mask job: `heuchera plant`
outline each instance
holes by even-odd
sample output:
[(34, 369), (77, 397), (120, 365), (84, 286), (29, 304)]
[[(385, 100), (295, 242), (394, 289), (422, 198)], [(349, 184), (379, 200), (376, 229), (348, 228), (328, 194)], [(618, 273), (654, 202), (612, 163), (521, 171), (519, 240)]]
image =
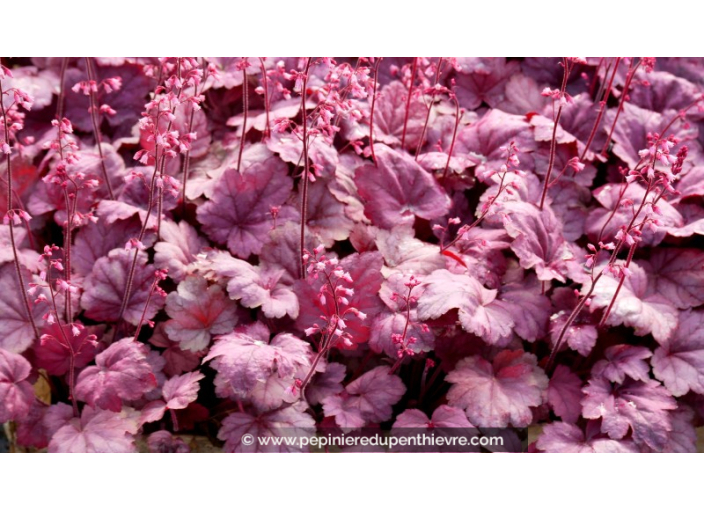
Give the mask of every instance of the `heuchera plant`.
[(374, 427), (397, 431), (407, 427), (505, 428), (504, 436), (520, 442), (528, 428), (536, 433), (530, 452), (684, 452), (696, 450), (695, 428), (704, 421), (704, 70), (703, 59), (601, 58), (226, 58), (164, 58), (66, 58), (2, 59), (0, 67), (0, 216), (0, 420), (14, 450), (47, 449), (51, 452), (187, 452), (207, 441), (226, 451), (300, 451), (296, 446), (244, 442), (245, 433), (269, 437)]

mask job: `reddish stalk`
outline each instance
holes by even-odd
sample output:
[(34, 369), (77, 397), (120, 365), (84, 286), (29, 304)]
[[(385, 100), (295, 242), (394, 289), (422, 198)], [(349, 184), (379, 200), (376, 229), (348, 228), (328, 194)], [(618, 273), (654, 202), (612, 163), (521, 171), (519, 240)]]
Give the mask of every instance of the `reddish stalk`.
[(424, 124), (418, 144), (416, 149), (415, 160), (417, 161), (419, 157), (422, 146), (424, 142), (429, 120), (432, 110), (433, 103), (437, 87), (441, 74), (442, 67), (444, 58), (440, 57), (437, 65), (436, 72), (434, 87), (431, 93), (431, 98), (430, 103), (428, 107)]
[(307, 79), (312, 57), (308, 57), (302, 78), (301, 102), (302, 124), (302, 154), (304, 166), (302, 189), (301, 210), (300, 252), (299, 265), (301, 279), (305, 278), (305, 264), (304, 260), (305, 240), (305, 231), (307, 212), (307, 198), (309, 174), (308, 146), (307, 141), (307, 126), (306, 97)]
[(451, 159), (454, 149), (458, 128), (462, 118), (463, 114), (460, 110), (459, 103), (454, 93), (450, 96), (453, 98), (455, 105), (455, 124), (451, 141), (451, 143), (445, 167), (443, 173), (442, 178), (442, 182), (445, 183), (449, 169)]
[(262, 73), (264, 89), (265, 120), (266, 124), (263, 135), (263, 138), (266, 139), (270, 138), (270, 121), (269, 117), (270, 113), (270, 107), (268, 93), (268, 77), (266, 73), (265, 63), (262, 57), (259, 57)]
[(451, 241), (448, 245), (442, 246), (441, 244), (441, 251), (445, 251), (453, 246), (468, 232), (479, 224), (486, 217), (501, 194), (508, 186), (505, 182), (505, 178), (509, 171), (509, 163), (513, 154), (512, 150), (516, 150), (514, 144), (507, 155), (506, 170), (502, 172), (499, 184), (499, 188), (495, 196), (491, 198), (484, 208), (480, 216), (470, 225), (465, 225), (459, 229), (458, 233), (453, 241)]
[[(186, 212), (186, 190), (188, 179), (188, 175), (190, 167), (190, 155), (191, 153), (190, 149), (185, 154), (182, 172), (183, 173), (182, 188), (182, 216), (185, 216)], [(202, 86), (200, 92), (202, 92), (205, 86), (205, 83), (208, 78), (208, 67), (204, 58), (202, 63), (203, 67), (203, 75)], [(194, 118), (195, 114), (195, 109), (194, 105), (191, 105), (191, 111), (189, 119), (188, 132), (191, 133), (193, 129)], [(194, 89), (194, 97), (198, 97), (199, 93), (197, 86)]]
[(632, 57), (623, 90), (619, 101), (619, 105), (610, 130), (601, 152), (601, 157), (605, 156), (609, 146), (618, 120), (620, 115), (623, 110), (630, 86), (637, 70), (643, 61), (641, 60), (634, 66)]
[(332, 282), (329, 275), (326, 271), (325, 274), (335, 307), (334, 323), (327, 326), (327, 334), (324, 333), (319, 350), (306, 376), (303, 380), (300, 387), (300, 395), (304, 396), (304, 391), (315, 372), (315, 369), (320, 360), (328, 353), (331, 348), (333, 343), (332, 341), (333, 333), (338, 326), (338, 322), (340, 314), (337, 292), (336, 291), (336, 286)]
[(617, 56), (611, 77), (604, 92), (604, 96), (600, 102), (600, 109), (587, 142), (580, 158), (583, 161), (592, 143), (601, 122), (613, 85), (614, 80), (620, 63), (620, 57)]
[(377, 60), (375, 64), (374, 71), (373, 91), (370, 112), (370, 127), (369, 132), (370, 146), (372, 158), (375, 164), (377, 162), (374, 150), (373, 131), (374, 123), (374, 119), (375, 103), (377, 95), (376, 91), (377, 85), (378, 74), (378, 70), (382, 57), (377, 57)]
[[(115, 200), (113, 191), (108, 174), (101, 145), (101, 139), (98, 118), (98, 107), (95, 93), (90, 86), (90, 91), (89, 96), (91, 119), (93, 127), (95, 140), (99, 155), (103, 175), (110, 200)], [(85, 59), (88, 77), (90, 82), (97, 83), (95, 77), (90, 59), (90, 57), (86, 57)]]
[(57, 109), (57, 120), (60, 121), (63, 117), (64, 104), (65, 94), (65, 76), (69, 60), (66, 56), (62, 61), (59, 80), (60, 89), (59, 93)]
[[(243, 95), (242, 99), (243, 107), (243, 117), (242, 132), (238, 156), (238, 162), (237, 166), (238, 172), (242, 173), (241, 166), (242, 157), (246, 136), (246, 128), (248, 116), (248, 83), (246, 69), (245, 61), (243, 61), (242, 69), (243, 77)], [(305, 109), (304, 114), (305, 116)]]
[(60, 316), (59, 316), (55, 293), (51, 281), (51, 271), (52, 267), (50, 261), (48, 261), (47, 280), (54, 315), (58, 328), (69, 351), (69, 399), (72, 404), (73, 412), (75, 417), (79, 416), (78, 406), (75, 397), (74, 399), (75, 379), (75, 352), (72, 344), (68, 338), (61, 323)]
[[(140, 243), (144, 238), (154, 205), (154, 194), (157, 178), (163, 171), (165, 165), (166, 155), (165, 153), (160, 156), (158, 155), (159, 146), (155, 145), (154, 163), (155, 165), (154, 170), (149, 187), (149, 196), (147, 209), (144, 221), (137, 239)], [(137, 259), (140, 251), (138, 247), (134, 247), (134, 254), (128, 275), (126, 288), (121, 305), (113, 335), (113, 342), (117, 339), (127, 305), (131, 296), (134, 277), (136, 269)], [(159, 127), (160, 117), (165, 112), (157, 111), (155, 121), (155, 128), (158, 132)], [(166, 132), (170, 130), (172, 123), (169, 121)], [(171, 108), (171, 114), (174, 114), (176, 106)], [(177, 96), (180, 98), (182, 88)], [(157, 84), (157, 90), (160, 85)]]
[[(599, 328), (603, 328), (609, 316), (617, 298), (623, 285), (625, 280), (626, 274), (622, 272), (620, 276), (618, 284), (611, 301), (601, 319), (597, 327)], [(630, 247), (625, 267), (629, 267), (636, 249), (638, 243), (636, 242)]]
[(408, 121), (410, 113), (410, 108), (412, 97), (415, 78), (417, 67), (417, 62), (418, 58), (414, 56), (412, 66), (411, 75), (406, 106), (403, 130), (402, 133), (401, 148), (405, 150), (405, 143), (407, 128)]
[(546, 198), (555, 157), (556, 151), (556, 133), (558, 128), (565, 99), (567, 81), (571, 70), (571, 66), (569, 61), (567, 58), (563, 58), (563, 68), (564, 66), (563, 78), (560, 91), (559, 107), (556, 115), (553, 119), (554, 124), (551, 141), (549, 161), (546, 176), (539, 206), (539, 209), (542, 211), (544, 207), (544, 203)]
[[(591, 296), (599, 279), (603, 276), (604, 272), (602, 271), (597, 276), (592, 278), (592, 283), (588, 292), (583, 297), (570, 315), (565, 323), (555, 344), (552, 350), (546, 366), (546, 372), (549, 372), (553, 365), (557, 354), (562, 346), (564, 338), (568, 330)], [(644, 194), (638, 209), (634, 214), (625, 231), (629, 233), (638, 216), (647, 202), (648, 194), (650, 191), (650, 185)], [(612, 253), (608, 265), (612, 265), (616, 260), (627, 236), (623, 236), (619, 241)]]
[[(594, 95), (598, 79), (599, 71), (604, 63), (605, 57), (601, 57), (598, 64), (589, 88), (589, 92), (591, 97), (595, 97)], [(608, 73), (608, 69), (607, 67), (607, 71)]]
[[(24, 279), (19, 261), (14, 231), (14, 222), (11, 217), (8, 223), (10, 234), (10, 242), (13, 254), (13, 261), (18, 281), (23, 298), (24, 308), (33, 330), (36, 341), (40, 337), (38, 329), (32, 314)], [(5, 155), (7, 171), (7, 215), (13, 214), (12, 199), (13, 195), (12, 178), (11, 155), (7, 154)], [(9, 129), (6, 112), (3, 100), (4, 93), (1, 80), (0, 82), (0, 113), (2, 114), (4, 135), (4, 143), (10, 146)]]

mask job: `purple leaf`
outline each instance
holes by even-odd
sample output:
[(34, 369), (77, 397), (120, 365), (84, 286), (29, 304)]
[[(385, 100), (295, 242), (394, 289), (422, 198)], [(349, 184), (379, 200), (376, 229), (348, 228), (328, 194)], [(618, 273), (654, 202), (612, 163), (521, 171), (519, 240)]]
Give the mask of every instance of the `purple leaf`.
[(403, 413), (399, 414), (392, 428), (402, 428), (425, 429), (431, 430), (434, 428), (457, 428), (462, 429), (473, 428), (473, 426), (468, 420), (464, 412), (460, 409), (446, 405), (440, 405), (433, 413), (432, 418), (430, 418), (423, 412), (417, 409), (407, 409)]
[(649, 372), (650, 371), (648, 363), (644, 361), (652, 356), (652, 352), (646, 348), (627, 345), (616, 345), (607, 348), (604, 353), (605, 359), (596, 362), (592, 369), (592, 376), (597, 377), (601, 376), (612, 382), (622, 384), (627, 376), (634, 380), (647, 381), (650, 379)]
[[(406, 114), (406, 106), (408, 95), (408, 89), (399, 81), (394, 81), (383, 87), (377, 94), (374, 117), (374, 140), (390, 146), (401, 144)], [(415, 96), (411, 101), (406, 128), (406, 147), (415, 147), (418, 143), (423, 127), (427, 109)]]
[[(633, 169), (641, 159), (637, 152), (647, 147), (647, 133), (662, 133), (664, 128), (670, 124), (672, 116), (666, 116), (656, 111), (647, 110), (626, 101), (614, 131), (613, 136), (614, 145), (613, 152)], [(679, 139), (686, 139), (690, 133), (677, 121), (667, 134), (673, 134)], [(609, 109), (606, 113), (602, 127), (610, 131), (617, 109)]]
[[(577, 316), (564, 335), (563, 342), (566, 342), (569, 347), (583, 356), (588, 356), (594, 347), (598, 336), (598, 332), (596, 326), (597, 320), (592, 317), (588, 310), (583, 309)], [(569, 316), (578, 304), (578, 298), (573, 291), (568, 288), (557, 288), (553, 293), (553, 302), (560, 310), (550, 318), (550, 333), (552, 345), (556, 344)]]
[[(76, 235), (72, 252), (72, 267), (81, 275), (89, 275), (97, 260), (107, 255), (112, 250), (116, 248), (123, 248), (130, 239), (138, 237), (141, 225), (137, 217), (133, 216), (126, 220), (116, 220), (112, 222), (107, 222), (105, 216), (99, 216), (95, 223), (90, 222), (79, 230)], [(151, 236), (147, 234), (144, 245), (152, 244), (147, 239)]]
[(614, 386), (601, 376), (590, 380), (588, 384), (583, 390), (586, 396), (582, 401), (583, 416), (588, 419), (602, 419), (601, 430), (613, 439), (623, 439), (631, 429), (634, 441), (638, 444), (644, 444), (655, 450), (661, 451), (667, 443), (669, 433), (672, 429), (671, 417), (669, 411), (676, 409), (677, 405), (669, 392), (656, 381), (636, 381), (628, 380), (625, 384)]
[(147, 445), (151, 453), (189, 453), (191, 448), (179, 437), (175, 437), (169, 432), (164, 430), (160, 430), (149, 435), (147, 439)]
[(635, 444), (629, 440), (615, 440), (607, 437), (595, 436), (585, 439), (585, 434), (577, 425), (561, 422), (546, 424), (535, 446), (541, 450), (554, 453), (638, 453), (639, 451)]
[(23, 357), (0, 348), (0, 423), (20, 419), (28, 414), (34, 401), (34, 389), (27, 379), (31, 370), (31, 364)]
[[(0, 348), (15, 353), (21, 353), (31, 346), (35, 334), (26, 312), (23, 293), (19, 286), (16, 271), (12, 264), (5, 264), (0, 269), (0, 288), (6, 290), (0, 294)], [(43, 323), (41, 316), (49, 310), (45, 302), (34, 305), (30, 299), (30, 309), (35, 322), (39, 326)], [(32, 282), (30, 274), (23, 270), (25, 284)]]
[(148, 347), (135, 341), (131, 338), (125, 338), (113, 344), (96, 357), (96, 366), (87, 367), (78, 376), (75, 392), (77, 398), (99, 408), (119, 412), (122, 408), (122, 400), (134, 400), (139, 398), (148, 391), (156, 387), (157, 382), (151, 366), (147, 361)]
[(492, 363), (478, 356), (468, 357), (459, 362), (453, 371), (446, 376), (446, 381), (454, 384), (446, 394), (450, 405), (464, 409), (470, 421), (480, 427), (505, 427), (510, 424), (517, 427), (524, 427), (530, 424), (532, 420), (531, 407), (539, 406), (545, 402), (548, 379), (542, 369), (538, 367), (536, 357), (520, 350), (504, 350), (497, 354)]
[(320, 404), (326, 397), (340, 393), (344, 390), (342, 382), (346, 377), (346, 366), (339, 363), (328, 363), (323, 373), (318, 374), (312, 378), (311, 382), (305, 391), (307, 400), (313, 405)]
[[(306, 223), (307, 229), (321, 238), (326, 246), (332, 246), (335, 241), (343, 241), (347, 239), (355, 224), (352, 220), (345, 215), (345, 205), (332, 194), (329, 189), (330, 181), (319, 180), (309, 186), (308, 195)], [(300, 205), (300, 195), (298, 201)]]
[(515, 61), (506, 62), (506, 58), (472, 58), (462, 61), (461, 70), (457, 76), (457, 97), (463, 107), (473, 111), (484, 102), (495, 108), (505, 99), (504, 90), (508, 79), (519, 72), (519, 63)]
[(670, 434), (668, 445), (664, 449), (665, 452), (679, 453), (693, 453), (697, 452), (697, 434), (693, 424), (694, 418), (694, 414), (691, 408), (680, 405), (677, 410), (672, 413), (672, 430)]
[[(84, 285), (85, 291), (81, 299), (81, 304), (84, 309), (87, 317), (97, 321), (115, 322), (120, 319), (119, 313), (126, 290), (128, 277), (134, 256), (134, 251), (118, 248), (111, 251), (108, 255), (97, 260), (90, 275), (86, 279)], [(124, 320), (137, 326), (146, 308), (145, 320), (151, 319), (164, 304), (164, 298), (158, 293), (152, 293), (147, 307), (147, 302), (154, 279), (155, 268), (147, 263), (147, 255), (144, 251), (140, 251), (137, 256), (130, 297), (123, 315)]]
[[(621, 200), (619, 199), (622, 189), (622, 185), (606, 184), (593, 191), (594, 198), (604, 207), (590, 210), (585, 225), (587, 234), (592, 242), (600, 240), (605, 242), (612, 241), (620, 228), (629, 224), (633, 215), (630, 207), (619, 207), (622, 200), (629, 200), (636, 204), (640, 204), (646, 191), (638, 182), (629, 184)], [(667, 231), (683, 226), (684, 222), (681, 214), (671, 204), (661, 199), (658, 203), (659, 210), (658, 223), (655, 232), (648, 229), (643, 229), (641, 246), (657, 245), (665, 236)], [(644, 220), (647, 214), (644, 207), (634, 222), (635, 226)], [(654, 192), (649, 192), (648, 201), (656, 198)], [(603, 234), (599, 240), (599, 236), (603, 227)]]
[(169, 294), (166, 300), (166, 311), (172, 318), (165, 323), (164, 329), (171, 340), (179, 342), (181, 348), (195, 352), (205, 349), (210, 343), (211, 335), (229, 333), (238, 322), (236, 305), (225, 296), (219, 285), (208, 286), (207, 280), (200, 276), (189, 276), (178, 285), (177, 291)]
[(365, 204), (365, 215), (370, 218), (373, 224), (385, 229), (390, 229), (401, 224), (413, 225), (414, 215), (426, 219), (433, 219), (448, 213), (451, 203), (445, 192), (430, 174), (416, 163), (411, 157), (380, 144), (375, 147), (377, 165), (366, 165), (356, 169), (355, 180), (359, 193)]
[(668, 249), (654, 249), (647, 260), (637, 261), (646, 270), (648, 277), (649, 293), (663, 296), (678, 308), (683, 309), (704, 305), (704, 254), (701, 250), (693, 249), (686, 249), (668, 248)]
[(402, 273), (420, 275), (429, 274), (438, 269), (445, 269), (445, 259), (441, 254), (438, 246), (430, 243), (423, 242), (416, 238), (412, 228), (402, 225), (389, 230), (380, 230), (375, 233), (374, 241), (379, 251), (383, 256), (386, 267), (381, 270), (387, 277), (391, 270)]
[(169, 376), (180, 375), (181, 373), (190, 371), (196, 368), (200, 363), (200, 358), (206, 353), (201, 351), (196, 353), (186, 350), (180, 349), (178, 342), (171, 341), (166, 335), (164, 331), (164, 322), (157, 325), (149, 341), (152, 345), (165, 349), (160, 356), (165, 360), (164, 373)]
[(510, 246), (519, 258), (522, 267), (526, 269), (534, 269), (539, 279), (546, 282), (555, 279), (561, 282), (565, 283), (566, 262), (574, 257), (563, 237), (561, 231), (561, 226), (550, 209), (546, 208), (542, 211), (530, 204), (519, 202), (513, 202), (510, 206), (504, 220), (504, 226), (507, 232), (514, 240)]
[(648, 86), (635, 86), (629, 93), (630, 102), (637, 106), (651, 111), (664, 113), (669, 111), (673, 114), (687, 107), (699, 97), (701, 93), (697, 86), (683, 78), (677, 77), (669, 73), (656, 71), (647, 74)]
[(293, 181), (287, 174), (286, 167), (282, 161), (275, 158), (271, 158), (262, 163), (255, 163), (241, 173), (234, 167), (228, 168), (220, 177), (211, 200), (205, 202), (198, 207), (197, 217), (205, 232), (213, 241), (227, 245), (231, 252), (243, 258), (260, 253), (273, 222), (271, 207), (280, 207), (279, 217), (280, 221), (295, 218), (295, 211), (289, 206), (283, 206), (292, 189)]
[(493, 171), (497, 171), (505, 163), (506, 155), (502, 147), (508, 146), (511, 141), (515, 141), (521, 152), (519, 156), (522, 170), (532, 170), (532, 160), (526, 153), (532, 152), (536, 147), (530, 124), (526, 120), (524, 116), (511, 115), (498, 110), (492, 110), (487, 113), (477, 122), (459, 132), (455, 149), (455, 153), (467, 153), (472, 152), (485, 156), (486, 160), (475, 169), (476, 175), (484, 182)]
[(704, 312), (689, 310), (680, 313), (678, 326), (671, 338), (662, 342), (660, 347), (655, 352), (652, 359), (653, 370), (656, 377), (663, 381), (668, 390), (676, 397), (684, 395), (690, 390), (704, 395)]
[(542, 295), (537, 281), (533, 278), (533, 284), (528, 278), (522, 282), (513, 282), (503, 286), (499, 297), (502, 304), (509, 314), (515, 325), (515, 332), (522, 338), (530, 342), (545, 336), (551, 308), (550, 300), (546, 296)]
[[(312, 417), (294, 405), (272, 413), (266, 413), (260, 416), (253, 416), (249, 414), (239, 412), (231, 414), (224, 419), (218, 434), (219, 439), (225, 441), (224, 451), (228, 453), (245, 453), (262, 452), (283, 453), (300, 452), (304, 450), (297, 441), (298, 438), (311, 438), (315, 432), (315, 421)], [(291, 443), (286, 442), (287, 437)]]
[(581, 407), (580, 402), (583, 396), (582, 391), (582, 380), (568, 368), (563, 365), (558, 365), (550, 379), (547, 396), (548, 402), (557, 416), (561, 417), (565, 422), (575, 423), (581, 415)]
[(323, 400), (323, 408), (326, 416), (334, 416), (337, 424), (344, 429), (358, 428), (370, 422), (377, 423), (389, 420), (392, 416), (392, 406), (397, 403), (406, 392), (406, 387), (398, 376), (389, 374), (389, 367), (380, 366), (368, 371), (347, 385), (344, 392), (338, 395), (329, 396)]

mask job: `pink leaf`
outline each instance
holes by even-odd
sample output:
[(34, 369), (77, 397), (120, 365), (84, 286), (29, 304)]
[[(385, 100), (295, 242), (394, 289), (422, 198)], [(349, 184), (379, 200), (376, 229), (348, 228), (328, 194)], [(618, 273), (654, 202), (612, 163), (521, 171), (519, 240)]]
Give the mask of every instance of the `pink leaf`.
[[(12, 264), (5, 264), (0, 269), (0, 288), (6, 290), (0, 294), (0, 348), (15, 353), (21, 353), (30, 347), (35, 334), (26, 312), (23, 293), (19, 286), (16, 271)], [(42, 324), (42, 316), (48, 309), (47, 303), (41, 303), (34, 305), (30, 299), (30, 309), (35, 322), (38, 326)], [(32, 282), (30, 274), (23, 270), (25, 284)]]
[(83, 328), (78, 335), (74, 335), (71, 326), (66, 324), (62, 325), (60, 330), (58, 324), (49, 326), (46, 333), (41, 336), (39, 346), (34, 349), (37, 360), (37, 366), (46, 370), (50, 375), (64, 375), (69, 371), (71, 351), (74, 355), (74, 368), (82, 368), (92, 361), (95, 356), (97, 343), (93, 337), (89, 338), (91, 331), (87, 328)]
[(553, 279), (565, 283), (566, 261), (572, 259), (573, 255), (563, 237), (561, 231), (561, 226), (550, 209), (546, 208), (542, 211), (530, 204), (519, 202), (513, 202), (510, 206), (504, 220), (504, 226), (507, 232), (514, 240), (511, 247), (519, 258), (522, 267), (526, 269), (533, 268), (541, 281), (549, 281)]
[[(609, 325), (623, 324), (634, 328), (636, 335), (643, 336), (650, 333), (660, 342), (666, 341), (677, 327), (677, 311), (668, 300), (658, 294), (651, 294), (648, 290), (648, 280), (645, 271), (635, 263), (631, 263), (629, 268), (631, 273), (625, 280), (606, 322)], [(604, 274), (598, 282), (594, 290), (590, 307), (591, 311), (609, 306), (620, 281), (609, 274)]]
[[(344, 271), (349, 273), (353, 282), (351, 286), (355, 293), (349, 299), (349, 307), (353, 307), (368, 316), (364, 320), (351, 314), (345, 317), (346, 329), (352, 336), (351, 341), (357, 344), (365, 343), (369, 339), (371, 324), (371, 318), (380, 312), (383, 308), (383, 304), (377, 295), (383, 281), (383, 277), (380, 273), (383, 262), (381, 255), (377, 252), (367, 252), (363, 253), (355, 253), (341, 260), (340, 265)], [(325, 304), (321, 303), (319, 298), (320, 280), (298, 281), (294, 288), (298, 297), (301, 308), (296, 324), (300, 330), (304, 330), (321, 321), (320, 316), (330, 317), (336, 313), (334, 303), (328, 299)]]
[(638, 453), (639, 451), (635, 444), (629, 440), (616, 440), (605, 437), (596, 436), (586, 439), (584, 433), (577, 425), (561, 422), (555, 422), (545, 426), (536, 444), (539, 449), (547, 452), (560, 453)]
[(236, 305), (225, 296), (219, 285), (208, 286), (207, 280), (200, 276), (189, 276), (178, 285), (177, 291), (169, 294), (166, 300), (166, 311), (172, 319), (165, 323), (164, 329), (171, 340), (179, 342), (181, 348), (195, 352), (206, 348), (210, 344), (211, 335), (229, 333), (238, 322)]
[(482, 337), (487, 343), (494, 344), (509, 336), (514, 326), (514, 322), (506, 308), (496, 299), (497, 291), (484, 288), (475, 278), (465, 274), (457, 275), (443, 269), (434, 272), (424, 280), (425, 291), (419, 300), (417, 310), (419, 320), (435, 319), (454, 309), (458, 309), (458, 316), (464, 330)]
[(199, 381), (205, 377), (201, 372), (192, 372), (186, 374), (174, 377), (165, 382), (162, 389), (163, 395), (167, 408), (172, 409), (185, 409), (189, 404), (197, 399), (198, 392), (200, 388)]
[(680, 313), (678, 327), (670, 339), (661, 342), (661, 346), (655, 351), (652, 361), (654, 373), (657, 378), (663, 381), (668, 390), (676, 397), (684, 395), (690, 390), (704, 395), (704, 312), (689, 310)]
[(31, 384), (27, 380), (32, 367), (24, 357), (5, 350), (0, 349), (0, 423), (19, 419), (27, 415), (34, 401), (34, 391)]
[(648, 381), (650, 379), (648, 363), (644, 361), (652, 356), (651, 351), (644, 347), (640, 347), (627, 345), (616, 345), (607, 348), (604, 353), (605, 359), (596, 362), (592, 369), (592, 376), (601, 376), (612, 382), (622, 384), (627, 376), (634, 380)]
[(83, 410), (81, 418), (73, 418), (54, 433), (48, 448), (50, 453), (131, 453), (136, 451), (134, 436), (138, 428), (138, 422), (125, 412), (119, 413), (103, 410), (97, 410), (87, 406)]
[[(217, 437), (225, 442), (224, 451), (230, 453), (274, 452), (298, 452), (305, 451), (296, 440), (300, 438), (311, 438), (315, 432), (315, 420), (308, 414), (294, 406), (271, 413), (267, 413), (260, 416), (254, 416), (244, 413), (232, 413), (223, 420), (222, 425)], [(289, 438), (290, 443), (285, 441)]]
[(669, 248), (653, 250), (648, 259), (639, 262), (644, 268), (648, 274), (648, 282), (651, 293), (663, 296), (678, 308), (683, 309), (704, 305), (704, 254), (701, 250), (693, 249), (685, 249)]
[(546, 391), (548, 387), (548, 379), (542, 369), (537, 366), (536, 356), (519, 350), (504, 350), (499, 353), (491, 363), (478, 356), (468, 357), (458, 363), (454, 370), (447, 375), (446, 381), (454, 384), (447, 393), (449, 404), (464, 409), (471, 422), (480, 427), (505, 427), (510, 424), (517, 427), (524, 427), (532, 422), (531, 408), (544, 404)]
[(177, 281), (183, 280), (191, 270), (191, 265), (197, 260), (196, 256), (208, 246), (207, 242), (199, 236), (193, 227), (184, 221), (177, 224), (170, 221), (163, 221), (161, 227), (161, 242), (156, 243), (154, 260), (157, 267), (169, 269), (169, 277)]
[(298, 368), (310, 366), (310, 356), (312, 355), (309, 344), (288, 333), (278, 334), (269, 342), (269, 331), (266, 326), (258, 322), (251, 325), (239, 328), (232, 333), (220, 336), (202, 362), (213, 360), (212, 366), (217, 370), (216, 386), (220, 394), (244, 397), (259, 382), (264, 382), (274, 374), (283, 379), (292, 379)]
[(113, 344), (96, 357), (96, 366), (87, 367), (79, 374), (75, 391), (76, 397), (91, 405), (116, 412), (122, 410), (122, 400), (134, 400), (139, 398), (146, 392), (157, 386), (157, 382), (151, 367), (147, 361), (148, 347), (135, 341), (131, 338), (125, 338)]
[(323, 408), (326, 416), (334, 416), (337, 424), (341, 427), (348, 429), (360, 427), (370, 422), (377, 423), (383, 422), (392, 418), (392, 406), (397, 403), (406, 392), (406, 387), (398, 376), (389, 374), (389, 367), (379, 366), (365, 373), (346, 386), (345, 390), (342, 394), (330, 396), (323, 400)]
[(280, 318), (287, 314), (294, 319), (298, 317), (299, 309), (298, 299), (290, 287), (280, 282), (285, 273), (284, 269), (264, 266), (256, 267), (243, 260), (236, 259), (223, 252), (215, 252), (211, 257), (211, 268), (217, 276), (227, 278), (227, 289), (231, 299), (240, 300), (241, 305), (250, 308), (261, 307), (266, 317), (271, 318)]
[(601, 376), (590, 380), (588, 385), (582, 390), (586, 395), (582, 402), (583, 416), (588, 419), (602, 419), (601, 430), (613, 439), (622, 439), (632, 429), (633, 439), (637, 444), (645, 444), (655, 450), (662, 450), (668, 442), (668, 434), (672, 429), (671, 417), (668, 411), (676, 409), (677, 404), (668, 391), (654, 380), (636, 381), (628, 380), (625, 384), (614, 386)]

